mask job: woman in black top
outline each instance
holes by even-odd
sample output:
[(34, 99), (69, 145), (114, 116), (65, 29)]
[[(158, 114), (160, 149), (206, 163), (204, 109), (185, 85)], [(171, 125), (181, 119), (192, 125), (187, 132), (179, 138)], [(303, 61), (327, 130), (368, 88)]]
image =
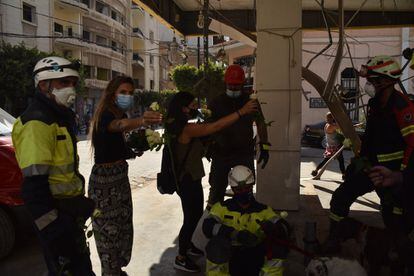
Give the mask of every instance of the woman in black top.
[(128, 119), (125, 112), (133, 106), (133, 95), (134, 88), (132, 78), (119, 76), (111, 80), (101, 98), (91, 124), (91, 132), (95, 163), (90, 176), (88, 191), (89, 197), (95, 201), (97, 209), (101, 211), (100, 215), (92, 220), (92, 224), (95, 235), (97, 250), (101, 261), (102, 275), (115, 276), (127, 274), (120, 269), (130, 262), (133, 238), (131, 191), (128, 176), (128, 166), (126, 159), (134, 157), (132, 151), (126, 146), (123, 135), (124, 132), (143, 126), (161, 123), (162, 117), (159, 112), (146, 111), (142, 117), (132, 119)]
[(190, 272), (195, 272), (200, 271), (198, 267), (192, 260), (187, 257), (187, 254), (196, 255), (202, 255), (201, 251), (194, 247), (191, 242), (191, 238), (203, 211), (203, 192), (201, 182), (204, 172), (202, 160), (202, 145), (198, 137), (207, 136), (229, 126), (237, 121), (243, 116), (257, 111), (257, 100), (251, 100), (244, 105), (241, 109), (222, 118), (212, 123), (199, 124), (197, 123), (190, 123), (187, 121), (197, 116), (197, 102), (192, 94), (184, 92), (178, 92), (172, 99), (168, 108), (166, 131), (167, 135), (171, 138), (171, 147), (174, 157), (174, 164), (181, 167), (180, 172), (176, 171), (178, 179), (178, 189), (177, 193), (180, 197), (184, 216), (184, 221), (179, 234), (179, 251), (175, 261), (174, 267), (178, 269)]

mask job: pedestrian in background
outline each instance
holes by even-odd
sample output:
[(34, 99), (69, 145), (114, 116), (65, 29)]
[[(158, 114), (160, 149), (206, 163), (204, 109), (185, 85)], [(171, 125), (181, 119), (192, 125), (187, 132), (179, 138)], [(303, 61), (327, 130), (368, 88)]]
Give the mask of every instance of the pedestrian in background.
[[(179, 251), (175, 261), (174, 267), (178, 269), (190, 272), (198, 272), (200, 269), (187, 255), (203, 255), (202, 251), (198, 249), (191, 243), (191, 239), (198, 222), (202, 216), (204, 196), (201, 181), (202, 177), (205, 175), (202, 160), (204, 151), (202, 143), (199, 138), (206, 136), (221, 130), (229, 126), (247, 115), (257, 111), (257, 101), (253, 100), (248, 101), (238, 109), (213, 123), (189, 123), (188, 121), (197, 117), (198, 111), (197, 102), (192, 94), (185, 92), (178, 92), (172, 99), (168, 107), (167, 117), (166, 132), (171, 139), (171, 149), (173, 153), (178, 185), (177, 193), (180, 197), (183, 211), (184, 219), (179, 235)], [(179, 171), (177, 166), (182, 167)]]
[[(341, 148), (342, 144), (339, 138), (338, 132), (339, 126), (337, 125), (331, 112), (326, 113), (326, 123), (324, 127), (324, 130), (326, 142), (326, 146), (325, 151), (323, 155), (324, 159), (317, 165), (316, 169), (311, 172), (312, 177), (318, 175), (318, 170), (322, 168), (335, 153)], [(336, 157), (338, 161), (341, 173), (342, 173), (342, 178), (344, 178), (345, 172), (344, 157), (342, 151)]]
[(140, 118), (128, 119), (125, 112), (132, 108), (134, 87), (133, 81), (130, 77), (118, 76), (110, 81), (98, 105), (91, 124), (91, 135), (95, 163), (92, 169), (89, 181), (88, 196), (96, 202), (97, 208), (101, 211), (101, 215), (92, 219), (92, 224), (95, 235), (97, 250), (101, 261), (102, 275), (111, 276), (128, 275), (121, 268), (127, 266), (131, 257), (133, 238), (132, 209), (131, 189), (128, 177), (128, 166), (126, 159), (135, 157), (134, 153), (127, 147), (123, 134), (126, 131), (153, 124), (159, 124), (163, 118), (159, 112), (147, 111)]

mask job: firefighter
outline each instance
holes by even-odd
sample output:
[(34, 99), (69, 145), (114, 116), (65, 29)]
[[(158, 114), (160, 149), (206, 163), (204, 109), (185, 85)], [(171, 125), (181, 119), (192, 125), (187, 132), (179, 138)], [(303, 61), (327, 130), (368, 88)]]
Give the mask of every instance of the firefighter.
[[(255, 144), (256, 142), (253, 132), (253, 122), (256, 122), (257, 130), (259, 138), (260, 155), (258, 160), (258, 164), (262, 163), (262, 169), (265, 168), (269, 158), (269, 153), (270, 145), (268, 141), (266, 126), (260, 108), (257, 114), (243, 116), (238, 122), (212, 136), (213, 140), (211, 155), (212, 163), (209, 177), (210, 189), (208, 201), (208, 209), (217, 202), (223, 201), (227, 185), (227, 177), (231, 168), (236, 165), (244, 165), (254, 171)], [(250, 100), (248, 93), (243, 92), (243, 86), (245, 82), (245, 74), (240, 65), (233, 64), (226, 69), (224, 78), (227, 90), (226, 92), (213, 99), (209, 106), (212, 113), (211, 120), (215, 121), (238, 110), (246, 103)]]
[[(402, 257), (406, 264), (408, 271), (407, 275), (414, 275), (414, 264), (412, 261), (414, 258), (414, 203), (411, 196), (414, 195), (414, 186), (412, 185), (414, 181), (414, 171), (412, 170), (403, 172), (399, 171), (393, 171), (383, 166), (376, 166), (369, 170), (369, 177), (376, 187), (398, 187), (402, 192), (403, 211), (404, 233), (398, 240), (403, 250)], [(411, 158), (410, 162), (414, 162)]]
[(83, 228), (86, 220), (94, 212), (94, 205), (93, 201), (84, 197), (84, 188), (85, 180), (78, 170), (79, 160), (77, 153), (75, 130), (75, 114), (70, 108), (75, 99), (75, 86), (79, 78), (78, 71), (80, 64), (71, 62), (63, 58), (51, 56), (41, 59), (35, 66), (33, 73), (36, 90), (33, 101), (25, 111), (16, 121), (13, 127), (12, 138), (16, 153), (16, 157), (23, 174), (22, 195), (25, 205), (32, 217), (40, 240), (50, 275), (80, 275), (85, 276), (94, 275)]
[(271, 208), (256, 201), (253, 195), (253, 187), (255, 180), (253, 172), (246, 166), (238, 165), (231, 169), (228, 175), (228, 182), (234, 193), (234, 197), (223, 202), (216, 203), (211, 209), (209, 215), (203, 222), (203, 232), (210, 240), (206, 246), (207, 264), (207, 275), (213, 276), (236, 275), (272, 275), (276, 276), (283, 275), (283, 260), (287, 257), (288, 249), (284, 246), (272, 243), (272, 238), (287, 240), (289, 236), (289, 227), (286, 221), (277, 214)]
[(412, 171), (414, 165), (412, 158), (414, 146), (414, 106), (407, 96), (398, 91), (394, 87), (401, 75), (400, 65), (388, 56), (378, 56), (369, 60), (367, 64), (362, 66), (360, 75), (366, 78), (375, 88), (375, 96), (368, 101), (367, 123), (359, 157), (353, 159), (347, 169), (344, 183), (337, 188), (331, 199), (330, 218), (331, 223), (330, 234), (331, 240), (337, 222), (348, 215), (351, 204), (360, 196), (375, 190), (380, 198), (382, 217), (387, 228), (396, 235), (402, 231), (403, 226), (402, 191), (394, 186), (389, 187), (375, 186), (368, 176), (367, 172), (372, 166), (381, 165), (393, 171)]

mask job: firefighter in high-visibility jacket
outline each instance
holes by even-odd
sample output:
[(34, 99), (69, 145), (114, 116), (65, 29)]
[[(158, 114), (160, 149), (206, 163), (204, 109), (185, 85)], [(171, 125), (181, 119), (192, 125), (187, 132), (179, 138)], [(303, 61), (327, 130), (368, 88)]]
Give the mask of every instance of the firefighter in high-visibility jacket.
[(381, 211), (384, 223), (391, 233), (397, 234), (403, 227), (402, 212), (402, 191), (394, 187), (375, 187), (367, 173), (372, 166), (380, 165), (394, 171), (414, 170), (413, 158), (414, 140), (414, 105), (408, 97), (394, 88), (401, 75), (401, 69), (398, 63), (388, 56), (378, 56), (369, 60), (367, 64), (362, 66), (359, 76), (366, 77), (375, 89), (375, 96), (369, 100), (366, 128), (359, 157), (354, 159), (348, 167), (344, 183), (339, 186), (333, 194), (331, 201), (330, 216), (331, 222), (330, 237), (333, 238), (337, 222), (348, 215), (351, 204), (360, 196), (375, 190), (380, 198), (381, 204)]
[(271, 235), (276, 235), (278, 240), (288, 240), (290, 230), (286, 221), (277, 214), (269, 207), (256, 201), (253, 195), (254, 175), (250, 169), (244, 166), (238, 165), (229, 171), (228, 181), (234, 193), (234, 197), (223, 202), (214, 204), (211, 209), (209, 215), (203, 222), (203, 232), (210, 240), (206, 247), (206, 255), (207, 259), (206, 274), (210, 276), (239, 275), (255, 275), (278, 276), (283, 275), (283, 262), (288, 253), (288, 248), (284, 245), (265, 243)]
[(40, 60), (36, 65), (33, 72), (36, 90), (33, 101), (26, 110), (16, 121), (13, 127), (12, 138), (16, 153), (16, 157), (23, 174), (22, 195), (26, 207), (33, 218), (50, 275), (94, 275), (83, 228), (86, 220), (94, 211), (94, 202), (84, 197), (84, 179), (78, 170), (78, 159), (76, 143), (74, 114), (70, 108), (75, 99), (75, 86), (79, 78), (79, 63), (73, 63), (61, 57), (47, 57)]

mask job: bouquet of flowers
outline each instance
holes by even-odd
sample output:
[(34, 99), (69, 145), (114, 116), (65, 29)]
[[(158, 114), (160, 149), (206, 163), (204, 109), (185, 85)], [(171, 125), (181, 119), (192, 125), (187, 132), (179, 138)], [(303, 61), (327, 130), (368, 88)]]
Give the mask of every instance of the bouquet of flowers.
[[(149, 128), (145, 129), (144, 127), (139, 129), (133, 130), (126, 134), (125, 138), (127, 146), (131, 148), (136, 153), (140, 152), (144, 152), (148, 150), (154, 150), (159, 151), (164, 143), (164, 137), (160, 135), (160, 133), (154, 130)], [(150, 110), (160, 112), (164, 115), (165, 111), (160, 106), (157, 102), (153, 102), (150, 106)]]
[(143, 152), (149, 150), (154, 150), (159, 151), (163, 144), (163, 139), (160, 134), (160, 133), (151, 129), (144, 129), (140, 129), (134, 130), (130, 132), (126, 135), (126, 142), (129, 147), (135, 152)]

